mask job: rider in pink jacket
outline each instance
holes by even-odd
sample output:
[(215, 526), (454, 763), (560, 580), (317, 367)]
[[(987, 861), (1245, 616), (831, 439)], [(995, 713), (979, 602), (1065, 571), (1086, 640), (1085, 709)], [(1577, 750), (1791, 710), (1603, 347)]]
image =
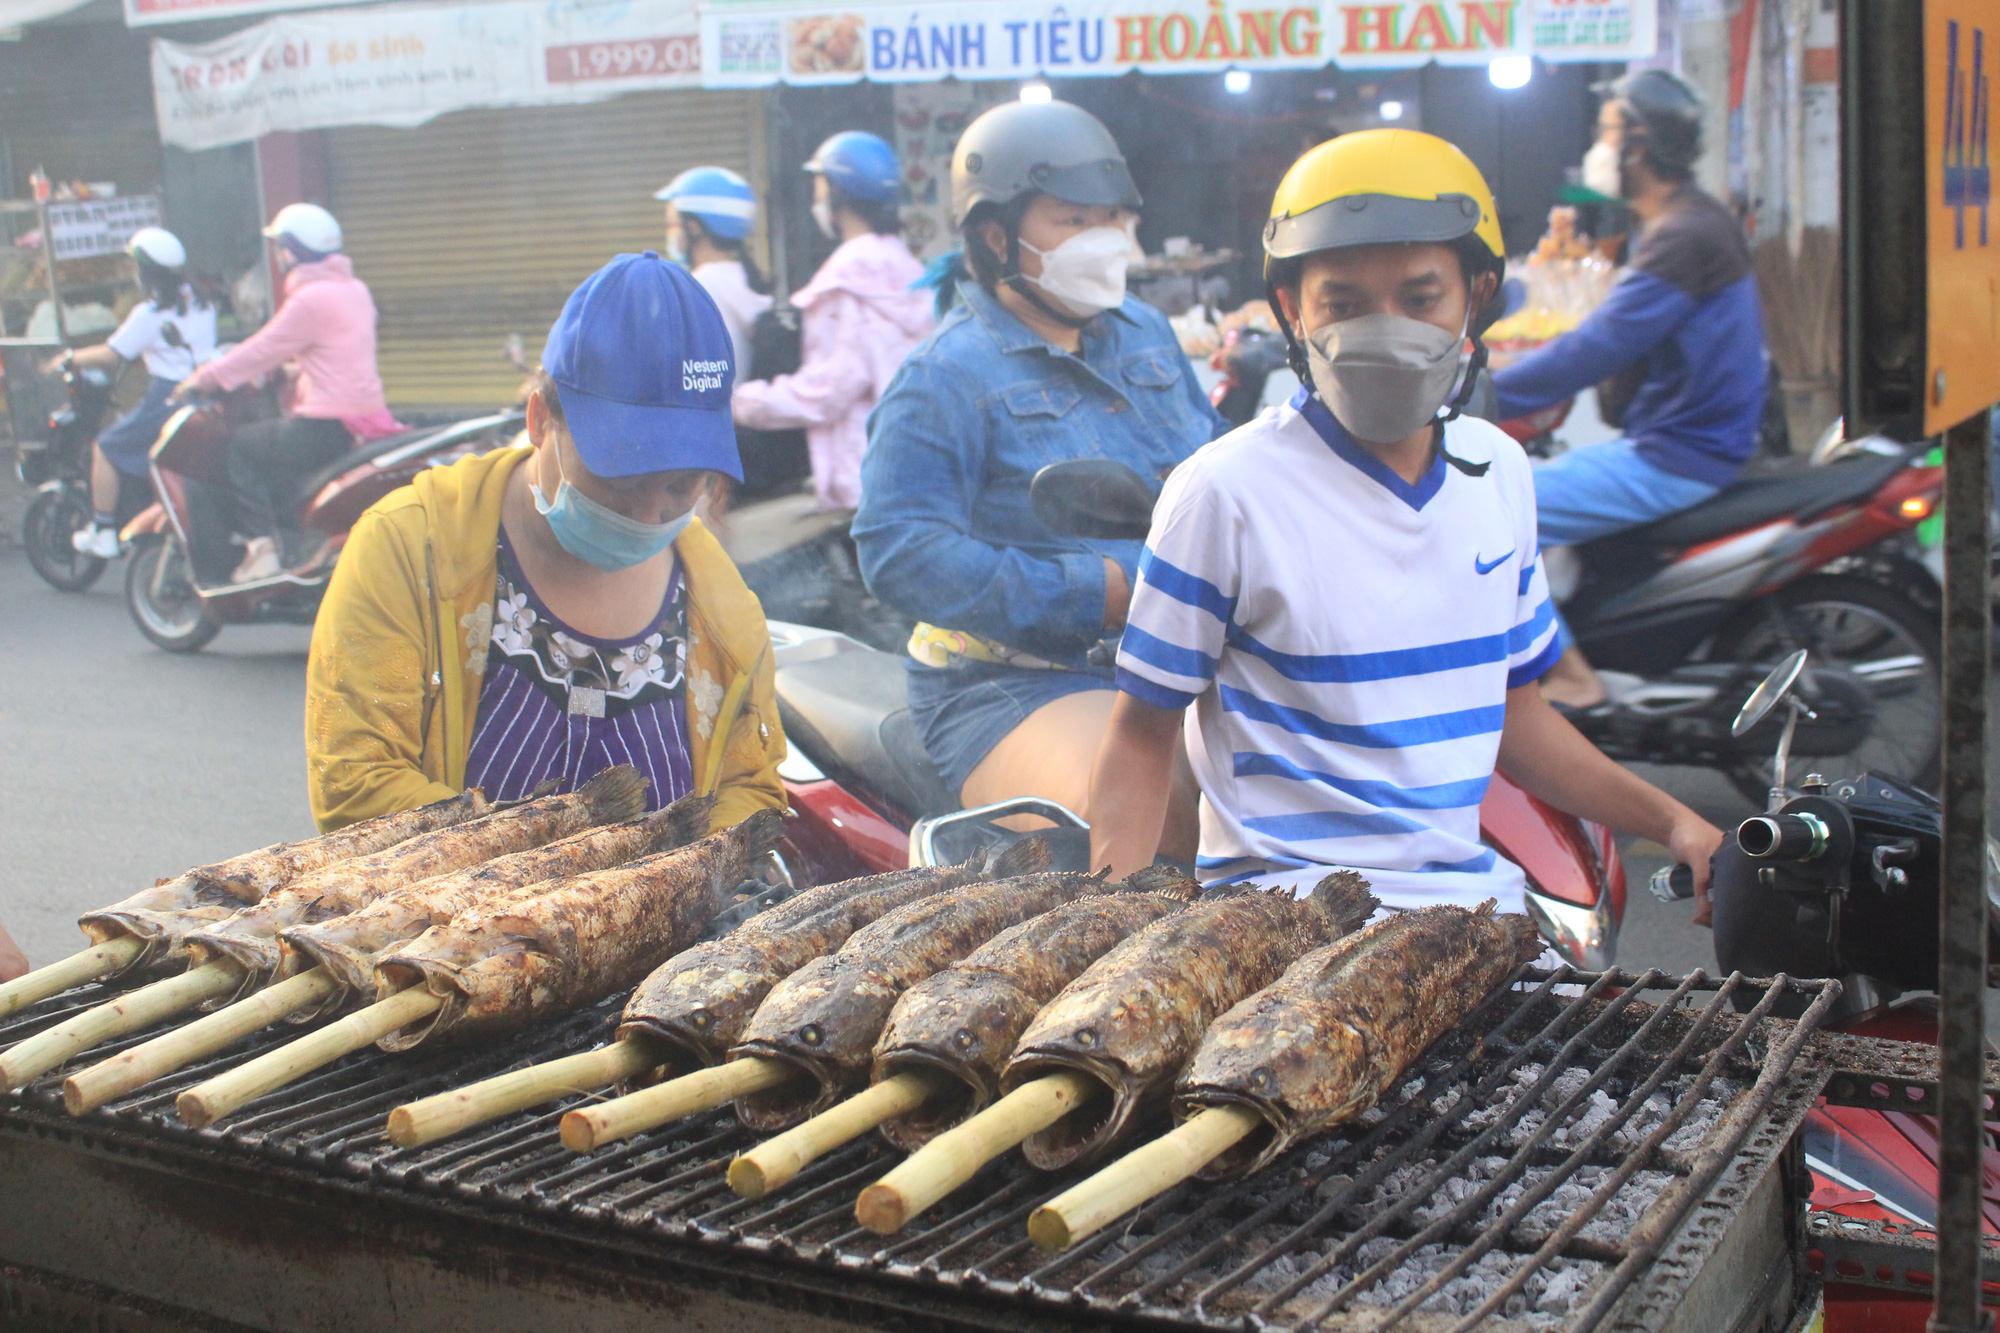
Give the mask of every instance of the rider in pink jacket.
[(823, 231), (843, 242), (808, 284), (791, 298), (803, 314), (801, 369), (769, 381), (738, 382), (732, 398), (733, 417), (741, 425), (766, 430), (805, 428), (819, 509), (854, 509), (860, 501), (860, 471), (869, 413), (908, 353), (930, 332), (934, 322), (931, 294), (912, 289), (924, 270), (901, 239), (896, 201), (901, 182), (893, 149), (875, 136), (849, 131), (828, 139), (805, 169), (816, 174), (814, 216)]

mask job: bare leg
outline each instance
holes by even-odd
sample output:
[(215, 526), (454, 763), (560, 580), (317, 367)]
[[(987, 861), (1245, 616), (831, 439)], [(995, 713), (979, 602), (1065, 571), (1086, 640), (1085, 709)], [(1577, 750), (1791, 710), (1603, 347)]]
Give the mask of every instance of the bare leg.
[(1590, 708), (1602, 703), (1607, 696), (1604, 686), (1586, 657), (1576, 645), (1572, 644), (1564, 650), (1556, 665), (1540, 680), (1543, 695), (1549, 702), (1576, 708)]
[(111, 514), (116, 512), (120, 485), (119, 472), (97, 446), (92, 445), (93, 457), (91, 479), (92, 508), (99, 513)]
[[(962, 789), (962, 801), (970, 808), (1028, 794), (1053, 800), (1089, 819), (1089, 796), (1092, 771), (1098, 749), (1108, 727), (1115, 691), (1103, 688), (1069, 695), (1040, 707), (1000, 741), (968, 777)], [(1176, 859), (1192, 862), (1199, 844), (1198, 789), (1183, 746), (1176, 749), (1175, 776), (1160, 852)]]

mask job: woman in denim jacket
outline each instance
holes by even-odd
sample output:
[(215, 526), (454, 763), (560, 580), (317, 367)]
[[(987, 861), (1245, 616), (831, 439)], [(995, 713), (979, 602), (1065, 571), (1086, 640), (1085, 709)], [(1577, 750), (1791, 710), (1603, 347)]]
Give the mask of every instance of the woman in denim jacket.
[[(1102, 124), (1077, 106), (1054, 102), (998, 106), (968, 126), (954, 153), (952, 187), (970, 278), (943, 294), (960, 302), (901, 368), (870, 418), (861, 505), (852, 529), (868, 585), (883, 602), (921, 620), (910, 642), (909, 693), (913, 717), (946, 782), (968, 807), (1028, 794), (1055, 800), (1086, 817), (1091, 768), (1114, 698), (1110, 669), (1089, 664), (1090, 647), (1122, 630), (1141, 542), (1075, 539), (1048, 528), (1030, 510), (1029, 481), (1046, 464), (1076, 458), (1111, 458), (1155, 481), (1226, 428), (1203, 394), (1163, 315), (1123, 293), (1140, 198), (1116, 144)], [(1189, 860), (1195, 848), (1195, 785), (1184, 764), (1162, 851)]]

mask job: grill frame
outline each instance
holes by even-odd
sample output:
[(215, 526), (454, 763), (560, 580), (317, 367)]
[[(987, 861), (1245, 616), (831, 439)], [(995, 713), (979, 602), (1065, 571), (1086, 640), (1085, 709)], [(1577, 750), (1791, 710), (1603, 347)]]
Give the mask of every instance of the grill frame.
[[(264, 1033), (76, 1121), (60, 1111), (60, 1070), (24, 1090), (20, 1103), (0, 1109), (0, 1132), (173, 1163), (175, 1169), (275, 1171), (309, 1195), (316, 1185), (416, 1207), (462, 1225), (489, 1223), (754, 1283), (760, 1274), (781, 1286), (862, 1308), (913, 1302), (941, 1319), (948, 1308), (986, 1328), (1006, 1310), (1024, 1327), (1069, 1324), (1228, 1329), (1294, 1326), (1244, 1311), (1154, 1300), (1163, 1284), (1115, 1291), (1111, 1282), (1150, 1254), (1133, 1250), (1071, 1282), (1057, 1278), (1133, 1228), (1114, 1225), (1061, 1257), (1020, 1270), (1027, 1212), (1086, 1173), (1043, 1176), (1009, 1162), (989, 1171), (900, 1237), (880, 1241), (851, 1224), (853, 1195), (897, 1158), (871, 1136), (821, 1158), (789, 1189), (757, 1202), (732, 1199), (721, 1178), (731, 1153), (754, 1140), (724, 1111), (696, 1119), (702, 1137), (689, 1140), (687, 1121), (581, 1157), (560, 1147), (553, 1130), (566, 1107), (519, 1114), (424, 1148), (396, 1151), (381, 1140), (388, 1109), (425, 1094), (599, 1044), (615, 1024), (623, 996), (482, 1048), (389, 1055), (363, 1051), (257, 1102), (210, 1130), (190, 1131), (171, 1115), (177, 1092), (298, 1033), (291, 1026)], [(1634, 1258), (1621, 1290), (1598, 1302), (1596, 1328), (1628, 1330), (1665, 1328), (1730, 1233), (1749, 1195), (1774, 1179), (1792, 1201), (1798, 1165), (1782, 1161), (1797, 1124), (1828, 1075), (1805, 1055), (1810, 1025), (1767, 1016), (1781, 992), (1823, 1013), (1838, 992), (1837, 984), (1581, 972), (1523, 969), (1480, 1010), (1504, 1011), (1485, 1027), (1518, 1021), (1566, 987), (1577, 990), (1534, 1035), (1565, 1025), (1572, 1045), (1629, 1015), (1658, 1033), (1691, 1026), (1685, 1010), (1653, 1010), (1641, 993), (1706, 994), (1745, 1043), (1760, 1035), (1767, 1049), (1734, 1067), (1758, 1075), (1729, 1105), (1727, 1142), (1710, 1137), (1679, 1166), (1683, 1212), (1669, 1218), (1655, 1205), (1641, 1231), (1664, 1259)], [(1187, 1231), (1224, 1214), (1300, 1162), (1318, 1140), (1294, 1149), (1253, 1180), (1220, 1187), (1190, 1182), (1147, 1206), (1136, 1219), (1160, 1218), (1191, 1197), (1206, 1211), (1173, 1224)], [(1461, 1055), (1484, 1060), (1489, 1048), (1478, 1018), (1434, 1047), (1383, 1099), (1394, 1103), (1416, 1073), (1435, 1080)], [(47, 1001), (0, 1026), (2, 1046), (114, 991), (98, 985)], [(1347, 1144), (1389, 1141), (1400, 1116), (1417, 1117), (1417, 1101), (1404, 1099), (1393, 1114)], [(1762, 994), (1762, 1013), (1730, 1014), (1718, 997), (1726, 986)], [(1458, 1320), (1426, 1314), (1399, 1327), (1444, 1330)], [(1804, 1283), (1803, 1246), (1786, 1236), (1795, 1282)], [(94, 1061), (157, 1033), (141, 1032), (83, 1057)], [(687, 1186), (670, 1211), (633, 1211)], [(820, 1236), (842, 1208), (850, 1224)], [(1540, 1042), (1529, 1041), (1515, 1063), (1526, 1063)], [(970, 1221), (979, 1223), (970, 1236), (948, 1238)], [(1703, 1048), (1721, 1062), (1724, 1044)], [(1546, 1060), (1545, 1084), (1560, 1067)]]

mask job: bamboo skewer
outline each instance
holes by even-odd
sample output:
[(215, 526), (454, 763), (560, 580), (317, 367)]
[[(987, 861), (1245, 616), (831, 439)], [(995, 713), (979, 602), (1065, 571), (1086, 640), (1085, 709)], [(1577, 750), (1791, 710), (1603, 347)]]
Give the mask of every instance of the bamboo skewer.
[(758, 1057), (747, 1057), (685, 1075), (616, 1099), (566, 1113), (560, 1125), (561, 1140), (574, 1151), (583, 1152), (693, 1114), (717, 1107), (744, 1095), (774, 1087), (793, 1076), (796, 1071), (782, 1062)]
[(121, 936), (100, 945), (78, 952), (68, 958), (32, 971), (0, 986), (0, 1017), (4, 1017), (72, 988), (114, 973), (136, 961), (146, 946), (137, 937)]
[(644, 1036), (613, 1041), (606, 1046), (509, 1073), (394, 1108), (387, 1121), (387, 1136), (395, 1146), (405, 1148), (421, 1146), (482, 1123), (576, 1093), (591, 1092), (642, 1073), (664, 1062), (658, 1045)]
[(166, 1017), (232, 992), (243, 982), (244, 968), (232, 961), (218, 960), (126, 993), (118, 999), (92, 1008), (64, 1023), (17, 1044), (0, 1057), (0, 1091), (16, 1089), (83, 1052)]
[(1101, 1085), (1085, 1074), (1064, 1071), (1028, 1082), (970, 1119), (931, 1140), (882, 1179), (863, 1190), (856, 1204), (857, 1221), (879, 1235), (889, 1235), (970, 1179), (989, 1162), (1076, 1109)]
[(800, 1171), (823, 1154), (925, 1103), (940, 1089), (936, 1076), (923, 1072), (907, 1072), (890, 1077), (800, 1125), (756, 1146), (733, 1161), (726, 1177), (731, 1188), (743, 1198), (756, 1199), (790, 1182)]
[(438, 1009), (444, 1000), (420, 987), (412, 987), (349, 1015), (182, 1093), (175, 1104), (179, 1116), (193, 1128), (204, 1128), (256, 1098), (269, 1093)]
[(70, 1076), (63, 1084), (64, 1105), (71, 1115), (81, 1115), (165, 1076), (295, 1012), (333, 996), (341, 987), (324, 968), (316, 967)]
[(1033, 1211), (1027, 1223), (1031, 1240), (1044, 1251), (1060, 1251), (1199, 1172), (1206, 1165), (1262, 1124), (1261, 1117), (1243, 1107), (1224, 1106), (1205, 1109), (1166, 1135), (1130, 1153)]

